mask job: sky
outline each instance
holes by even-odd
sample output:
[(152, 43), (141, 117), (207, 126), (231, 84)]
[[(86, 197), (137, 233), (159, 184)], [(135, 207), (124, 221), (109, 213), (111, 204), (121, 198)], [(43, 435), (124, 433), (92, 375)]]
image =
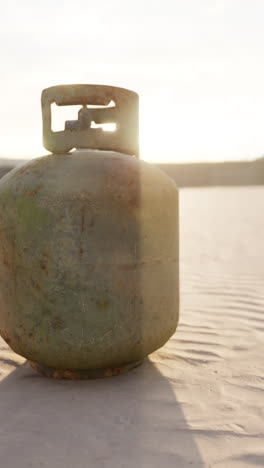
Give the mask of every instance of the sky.
[[(47, 153), (42, 144), (42, 127), (40, 97), (42, 89), (58, 84), (89, 83), (116, 85), (134, 90), (140, 94), (140, 152), (142, 158), (149, 161), (172, 162), (209, 161), (251, 159), (264, 155), (264, 4), (263, 0), (135, 0), (131, 1), (117, 0), (70, 0), (0, 0), (0, 56), (1, 62), (0, 101), (0, 157), (29, 158)], [(76, 109), (60, 108), (62, 119), (76, 118)]]

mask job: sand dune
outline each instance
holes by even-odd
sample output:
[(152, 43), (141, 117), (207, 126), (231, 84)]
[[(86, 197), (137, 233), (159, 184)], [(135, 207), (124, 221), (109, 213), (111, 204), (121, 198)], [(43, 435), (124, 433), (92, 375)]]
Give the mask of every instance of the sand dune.
[(103, 380), (79, 382), (49, 380), (33, 372), (21, 357), (17, 356), (2, 341), (0, 348), (0, 406), (2, 421), (0, 428), (0, 452), (1, 462), (5, 468), (48, 467), (57, 468), (117, 468), (173, 468), (177, 467), (240, 468), (264, 466), (264, 371), (263, 364), (264, 342), (264, 273), (263, 250), (264, 228), (264, 187), (185, 190), (180, 191), (181, 224), (181, 315), (179, 328), (171, 340), (140, 367), (123, 376)]
[[(264, 185), (264, 158), (258, 158), (260, 159), (249, 161), (238, 161), (211, 163), (195, 163), (179, 164), (175, 163), (169, 164), (157, 163), (158, 166), (171, 177), (174, 179), (178, 187), (195, 187), (218, 186), (239, 186)], [(4, 158), (0, 158), (0, 177), (19, 164), (24, 162), (21, 160), (15, 160)]]
[(158, 164), (160, 168), (171, 176), (179, 187), (191, 187), (214, 186), (239, 186), (260, 185), (264, 185), (264, 158), (258, 158), (260, 159), (249, 161), (237, 161), (210, 163), (162, 164)]

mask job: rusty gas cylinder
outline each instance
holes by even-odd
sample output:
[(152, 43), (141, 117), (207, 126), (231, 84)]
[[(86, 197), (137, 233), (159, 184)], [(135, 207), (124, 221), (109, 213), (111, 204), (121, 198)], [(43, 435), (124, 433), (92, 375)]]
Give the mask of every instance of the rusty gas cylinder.
[[(118, 374), (136, 366), (148, 355), (163, 345), (175, 331), (178, 319), (178, 193), (174, 182), (158, 168), (138, 158), (138, 94), (125, 89), (99, 85), (67, 85), (48, 88), (42, 92), (43, 134), (44, 147), (53, 153), (32, 160), (8, 173), (0, 182), (0, 334), (15, 352), (27, 358), (32, 366), (45, 375), (64, 378), (92, 378)], [(77, 121), (66, 121), (64, 131), (55, 132), (51, 130), (51, 103), (59, 105), (82, 105)], [(116, 131), (108, 133), (94, 124), (116, 123)]]

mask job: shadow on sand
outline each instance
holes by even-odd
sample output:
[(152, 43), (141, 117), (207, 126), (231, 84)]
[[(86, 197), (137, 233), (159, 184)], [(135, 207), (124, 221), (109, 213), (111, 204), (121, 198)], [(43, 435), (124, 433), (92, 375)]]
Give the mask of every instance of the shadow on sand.
[(19, 366), (0, 383), (0, 404), (2, 420), (0, 432), (1, 438), (0, 454), (4, 468), (48, 467), (53, 468), (85, 468), (89, 467), (104, 468), (164, 468), (205, 467), (183, 413), (169, 382), (150, 361), (146, 360), (142, 366), (122, 376), (100, 380), (82, 381), (65, 381), (48, 379), (37, 374), (26, 364)]

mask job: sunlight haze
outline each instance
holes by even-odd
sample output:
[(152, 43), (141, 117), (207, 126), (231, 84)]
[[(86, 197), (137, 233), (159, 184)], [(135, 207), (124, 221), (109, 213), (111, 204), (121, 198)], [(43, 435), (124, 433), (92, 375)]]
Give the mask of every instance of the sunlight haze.
[(125, 2), (120, 0), (95, 2), (79, 0), (75, 2), (65, 1), (10, 0), (1, 4), (1, 101), (0, 124), (0, 157), (24, 158), (45, 154), (46, 150), (42, 146), (40, 97), (42, 89), (59, 84), (82, 83), (93, 83), (114, 85), (132, 89), (140, 94), (140, 139), (141, 157), (145, 160), (171, 162), (251, 159), (261, 156), (264, 152), (263, 112), (264, 102), (263, 84), (264, 80), (263, 48), (264, 42), (263, 24), (264, 8), (263, 0), (192, 0), (178, 1), (172, 0), (156, 1), (152, 0)]

